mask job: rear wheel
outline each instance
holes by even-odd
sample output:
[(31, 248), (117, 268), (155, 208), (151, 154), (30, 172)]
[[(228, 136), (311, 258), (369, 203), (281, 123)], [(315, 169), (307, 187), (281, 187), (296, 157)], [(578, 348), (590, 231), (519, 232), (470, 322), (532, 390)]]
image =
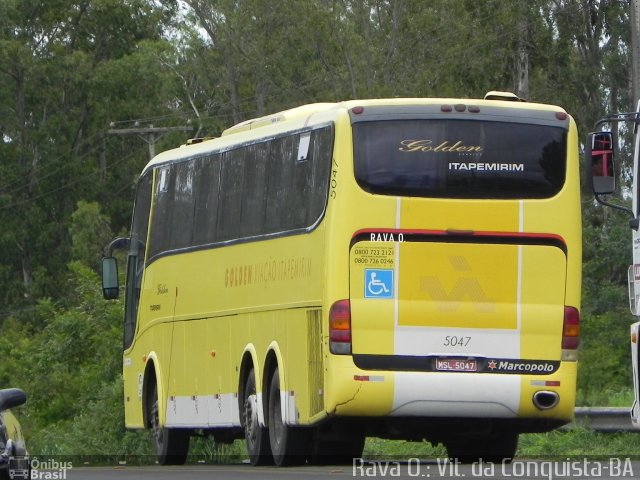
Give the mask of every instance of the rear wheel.
[(269, 437), (274, 461), (278, 466), (289, 465), (300, 465), (305, 463), (309, 455), (310, 435), (310, 429), (302, 427), (292, 427), (284, 423), (282, 416), (281, 393), (280, 389), (279, 370), (276, 368), (271, 380), (269, 392), (269, 419), (268, 423), (269, 427)]
[(470, 463), (477, 462), (481, 459), (489, 462), (500, 463), (504, 461), (510, 461), (515, 455), (517, 449), (518, 439), (518, 433), (508, 432), (502, 432), (502, 433), (478, 437), (476, 436), (468, 438), (454, 440), (447, 443), (447, 448), (448, 456), (462, 463)]
[(162, 465), (183, 465), (186, 460), (188, 452), (190, 439), (190, 430), (161, 427), (159, 419), (159, 405), (157, 389), (157, 385), (154, 384), (147, 411), (149, 415), (151, 429), (154, 441), (157, 461)]
[(260, 426), (258, 419), (258, 409), (255, 376), (253, 368), (249, 373), (245, 384), (243, 405), (242, 412), (242, 425), (244, 429), (246, 445), (250, 461), (252, 465), (263, 465), (273, 463), (269, 442), (269, 434), (267, 428)]

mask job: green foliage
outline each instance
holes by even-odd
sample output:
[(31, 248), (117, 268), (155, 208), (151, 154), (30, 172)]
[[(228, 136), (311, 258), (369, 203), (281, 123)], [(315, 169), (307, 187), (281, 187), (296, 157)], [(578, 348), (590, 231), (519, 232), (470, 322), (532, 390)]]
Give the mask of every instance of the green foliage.
[[(562, 460), (568, 457), (624, 457), (635, 456), (640, 448), (640, 436), (632, 433), (596, 433), (580, 428), (572, 428), (537, 434), (521, 434), (518, 443), (517, 457), (522, 458), (554, 458)], [(364, 457), (369, 458), (394, 459), (425, 458), (447, 458), (446, 449), (440, 444), (433, 446), (426, 443), (376, 439), (370, 437), (365, 444)]]
[(629, 339), (629, 327), (634, 318), (629, 312), (627, 290), (627, 270), (631, 257), (630, 233), (625, 216), (606, 208), (585, 204), (583, 208), (583, 280), (580, 364), (578, 375), (578, 396), (577, 401), (579, 405), (606, 405), (615, 393), (628, 389), (632, 384)]
[(77, 260), (97, 271), (99, 267), (100, 259), (104, 248), (113, 237), (109, 224), (109, 220), (106, 216), (102, 214), (99, 204), (95, 202), (78, 201), (77, 208), (71, 215), (71, 224), (69, 228), (69, 232), (71, 237), (71, 255), (74, 260)]
[(133, 181), (146, 160), (146, 148), (139, 140), (122, 143), (106, 142), (105, 133), (110, 121), (134, 115), (149, 116), (166, 113), (168, 104), (174, 104), (173, 77), (164, 73), (157, 53), (172, 48), (163, 35), (171, 28), (176, 6), (175, 2), (96, 0), (81, 3), (64, 0), (38, 2), (28, 1), (0, 3), (0, 133), (0, 221), (3, 227), (0, 237), (0, 263), (6, 270), (5, 302), (13, 306), (35, 305), (41, 297), (57, 298), (56, 286), (62, 283), (61, 273), (72, 256), (69, 231), (71, 215), (79, 201), (99, 201), (106, 215), (114, 220), (114, 230), (118, 231), (128, 222)]
[(108, 462), (112, 464), (119, 460), (140, 457), (150, 464), (153, 460), (152, 441), (149, 431), (139, 432), (127, 431), (124, 427), (124, 413), (122, 405), (123, 394), (122, 380), (120, 376), (108, 383), (103, 381), (102, 388), (83, 407), (81, 412), (76, 415), (49, 425), (47, 428), (36, 432), (29, 438), (31, 451), (43, 456), (53, 455), (94, 457), (93, 463)]
[(196, 463), (200, 462), (211, 463), (238, 463), (243, 461), (248, 457), (245, 440), (236, 440), (230, 444), (217, 444), (212, 441), (210, 437), (192, 437), (189, 450), (189, 454), (187, 459), (187, 463)]
[(380, 458), (385, 459), (393, 458), (393, 459), (418, 457), (421, 458), (447, 458), (446, 448), (441, 444), (433, 445), (426, 442), (411, 442), (399, 440), (388, 440), (377, 438), (367, 438), (365, 444), (363, 454), (363, 458)]
[[(606, 112), (630, 110), (628, 3), (599, 0), (514, 1), (436, 0), (430, 2), (377, 0), (187, 0), (181, 10), (176, 1), (120, 0), (4, 0), (0, 2), (0, 285), (0, 347), (2, 384), (23, 387), (31, 398), (22, 412), (34, 452), (124, 455), (148, 453), (148, 436), (123, 431), (120, 369), (122, 304), (103, 302), (95, 270), (111, 232), (124, 232), (129, 228), (135, 179), (148, 160), (147, 145), (137, 136), (111, 136), (105, 132), (137, 125), (176, 126), (192, 118), (198, 135), (216, 135), (235, 122), (305, 103), (367, 97), (422, 96), (477, 97), (492, 89), (518, 91), (523, 72), (520, 60), (526, 61), (529, 100), (561, 104), (574, 116), (583, 134)], [(626, 272), (631, 256), (625, 217), (584, 201), (584, 272), (579, 404), (626, 403), (630, 385)], [(201, 439), (194, 449), (209, 458), (236, 454), (243, 447), (216, 447)], [(156, 146), (157, 152), (185, 141), (183, 135), (167, 135)], [(631, 169), (623, 154), (622, 174), (627, 182)], [(530, 448), (550, 448), (542, 436)], [(368, 451), (376, 451), (376, 442), (367, 442)], [(627, 146), (630, 132), (620, 131)], [(576, 432), (578, 446), (584, 433)]]
[[(113, 396), (114, 389), (120, 388), (121, 312), (122, 305), (118, 302), (113, 303), (105, 302), (102, 298), (97, 275), (87, 267), (77, 262), (69, 264), (68, 280), (61, 287), (63, 301), (56, 305), (50, 300), (41, 300), (35, 313), (37, 318), (31, 323), (23, 323), (11, 318), (4, 320), (0, 337), (0, 356), (9, 359), (9, 365), (3, 365), (2, 376), (5, 385), (18, 386), (28, 392), (29, 400), (25, 409), (25, 427), (34, 435), (37, 448), (38, 434), (47, 438), (47, 427), (57, 426), (69, 430), (75, 419), (88, 414), (91, 409), (101, 409), (97, 405), (106, 403), (108, 394)], [(97, 431), (111, 431), (115, 428), (123, 428), (111, 423), (117, 416), (109, 415), (102, 417), (108, 424), (96, 425)], [(122, 404), (121, 398), (110, 408), (121, 412)]]
[(613, 314), (606, 314), (595, 316), (584, 316), (581, 328), (581, 345), (579, 355), (580, 362), (578, 372), (578, 393), (577, 404), (584, 406), (600, 406), (607, 405), (611, 397), (624, 390), (630, 388), (632, 381), (629, 342), (629, 325), (624, 316)]
[(557, 431), (541, 434), (533, 434), (521, 435), (517, 454), (522, 457), (563, 457), (568, 456), (581, 457), (590, 456), (595, 457), (600, 456), (608, 458), (613, 457), (627, 457), (636, 455), (640, 448), (640, 436), (632, 433), (621, 433), (613, 434), (597, 433), (579, 428), (575, 428), (568, 431)]

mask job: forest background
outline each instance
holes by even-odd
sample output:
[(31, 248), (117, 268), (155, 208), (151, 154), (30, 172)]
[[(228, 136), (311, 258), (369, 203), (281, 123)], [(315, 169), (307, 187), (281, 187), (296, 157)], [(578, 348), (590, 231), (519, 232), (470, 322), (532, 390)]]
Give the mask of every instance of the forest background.
[[(219, 135), (221, 130), (239, 121), (307, 103), (378, 97), (447, 97), (481, 98), (489, 90), (508, 90), (532, 101), (562, 105), (576, 120), (582, 138), (605, 113), (632, 110), (630, 60), (630, 0), (162, 0), (0, 0), (0, 385), (21, 387), (29, 394), (29, 402), (19, 413), (33, 453), (114, 454), (148, 453), (150, 444), (144, 435), (124, 431), (121, 376), (122, 303), (102, 300), (97, 273), (103, 248), (116, 235), (128, 232), (136, 177), (149, 158), (148, 136), (108, 134), (109, 130), (145, 127), (192, 127), (190, 132), (167, 133), (154, 144), (156, 152), (177, 146), (190, 137)], [(626, 273), (631, 257), (630, 234), (625, 217), (595, 205), (591, 196), (583, 196), (584, 247), (582, 320), (578, 405), (631, 405), (631, 386)], [(629, 182), (628, 132), (621, 130), (621, 174)]]

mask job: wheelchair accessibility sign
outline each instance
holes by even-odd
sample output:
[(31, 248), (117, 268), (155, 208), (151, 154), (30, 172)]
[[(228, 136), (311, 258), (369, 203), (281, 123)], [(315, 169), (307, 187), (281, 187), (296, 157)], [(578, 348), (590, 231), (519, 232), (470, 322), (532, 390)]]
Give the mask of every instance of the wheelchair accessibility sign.
[(376, 298), (389, 299), (394, 298), (394, 280), (393, 276), (394, 272), (392, 269), (365, 269), (365, 298)]

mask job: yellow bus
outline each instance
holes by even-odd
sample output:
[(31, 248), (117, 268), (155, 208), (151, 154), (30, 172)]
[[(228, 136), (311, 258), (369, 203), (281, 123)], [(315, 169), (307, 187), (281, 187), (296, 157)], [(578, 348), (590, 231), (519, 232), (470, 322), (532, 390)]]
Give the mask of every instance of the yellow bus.
[[(571, 421), (575, 402), (581, 271), (581, 234), (577, 134), (574, 120), (560, 107), (525, 102), (502, 92), (490, 92), (485, 99), (379, 99), (308, 105), (235, 125), (218, 137), (158, 154), (142, 171), (137, 189), (130, 238), (114, 240), (109, 249), (128, 249), (123, 364), (126, 427), (153, 429), (159, 463), (184, 463), (191, 434), (211, 434), (218, 443), (244, 437), (252, 464), (350, 461), (362, 454), (365, 436), (444, 443), (450, 456), (464, 460), (509, 458), (515, 455), (519, 433), (547, 431)], [(106, 298), (118, 296), (117, 263), (109, 254), (103, 263), (103, 287)]]

